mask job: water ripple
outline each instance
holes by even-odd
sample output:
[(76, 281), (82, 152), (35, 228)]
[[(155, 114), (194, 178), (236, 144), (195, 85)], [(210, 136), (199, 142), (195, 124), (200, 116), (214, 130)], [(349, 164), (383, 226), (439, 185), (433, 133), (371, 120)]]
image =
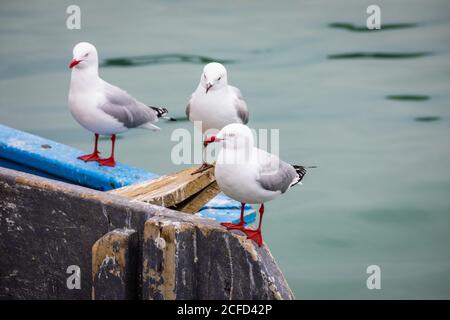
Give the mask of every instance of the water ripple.
[(430, 97), (426, 95), (418, 95), (408, 94), (405, 94), (401, 95), (390, 95), (386, 96), (386, 99), (392, 100), (411, 101), (425, 101), (430, 99)]
[(157, 55), (147, 55), (131, 57), (121, 57), (105, 59), (102, 64), (103, 67), (123, 67), (136, 66), (158, 64), (190, 63), (193, 64), (204, 64), (212, 62), (218, 62), (224, 64), (228, 64), (236, 62), (233, 60), (217, 59), (205, 56), (198, 55), (180, 54), (159, 54)]
[(334, 54), (328, 55), (328, 59), (362, 59), (366, 58), (373, 59), (403, 59), (416, 58), (428, 56), (432, 54), (431, 52), (395, 52), (397, 53), (389, 52), (349, 52), (351, 53), (346, 53)]
[(381, 29), (375, 29), (373, 30), (369, 29), (365, 26), (357, 26), (353, 24), (344, 22), (336, 22), (328, 24), (328, 27), (332, 28), (341, 29), (354, 32), (365, 32), (380, 31), (387, 30), (400, 29), (416, 27), (419, 25), (416, 23), (403, 23), (383, 24), (381, 25)]
[(418, 122), (431, 122), (440, 120), (441, 118), (437, 116), (423, 116), (419, 117), (416, 117), (414, 120)]

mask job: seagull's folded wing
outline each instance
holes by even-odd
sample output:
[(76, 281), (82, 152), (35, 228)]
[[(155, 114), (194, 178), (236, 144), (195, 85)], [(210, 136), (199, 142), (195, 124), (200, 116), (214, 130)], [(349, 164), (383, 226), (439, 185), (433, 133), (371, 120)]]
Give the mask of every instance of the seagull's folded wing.
[(105, 94), (106, 102), (100, 106), (101, 110), (113, 117), (123, 124), (126, 128), (134, 128), (145, 125), (144, 124), (158, 122), (157, 113), (149, 107), (138, 101), (131, 96), (125, 91), (119, 88), (105, 82)]
[(230, 87), (235, 95), (236, 96), (235, 101), (235, 106), (238, 117), (242, 122), (243, 124), (247, 124), (249, 119), (249, 113), (247, 105), (244, 99), (243, 98), (241, 91), (237, 88), (233, 86), (230, 86)]
[(257, 157), (260, 170), (260, 174), (257, 181), (265, 190), (274, 191), (279, 191), (283, 193), (288, 189), (295, 180), (297, 176), (295, 168), (291, 165), (283, 161), (276, 156), (265, 151), (257, 148)]

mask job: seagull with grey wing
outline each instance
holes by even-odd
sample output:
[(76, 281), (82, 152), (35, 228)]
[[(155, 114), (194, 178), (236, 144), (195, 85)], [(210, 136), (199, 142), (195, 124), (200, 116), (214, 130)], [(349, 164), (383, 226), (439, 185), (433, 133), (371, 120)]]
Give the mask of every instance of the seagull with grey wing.
[[(203, 70), (198, 87), (192, 95), (190, 100), (186, 108), (186, 114), (189, 120), (195, 124), (193, 125), (204, 134), (213, 129), (217, 132), (227, 125), (233, 123), (247, 124), (249, 119), (249, 114), (247, 106), (239, 89), (228, 84), (226, 68), (221, 63), (213, 62), (206, 65)], [(202, 166), (192, 174), (201, 172), (212, 166), (203, 161)], [(205, 157), (205, 145), (203, 145), (203, 160)]]
[[(264, 203), (274, 199), (301, 182), (306, 173), (306, 167), (298, 165), (292, 165), (281, 160), (277, 156), (255, 147), (252, 131), (246, 126), (241, 124), (231, 124), (226, 126), (216, 135), (210, 136), (204, 143), (220, 142), (222, 147), (219, 153), (215, 167), (215, 178), (222, 192), (234, 200), (241, 202), (241, 213), (240, 220), (237, 224), (227, 223), (221, 223), (228, 229), (235, 229), (243, 231), (247, 236), (261, 246), (263, 242), (261, 232), (261, 225), (264, 212)], [(244, 227), (244, 209), (246, 203), (253, 204), (260, 204), (260, 215), (259, 224), (256, 230)]]
[[(160, 128), (154, 125), (160, 117), (167, 117), (168, 112), (166, 108), (150, 107), (138, 101), (123, 90), (106, 82), (99, 77), (98, 70), (98, 55), (95, 46), (86, 42), (80, 42), (73, 48), (73, 58), (69, 66), (72, 70), (68, 101), (70, 112), (77, 122), (86, 129), (94, 133), (95, 137), (95, 143), (93, 153), (78, 157), (84, 161), (96, 161), (103, 166), (115, 166), (114, 151), (116, 134), (124, 132), (132, 128), (142, 128), (156, 131)], [(100, 159), (98, 148), (98, 141), (99, 135), (106, 135), (111, 136), (112, 146), (110, 158)]]

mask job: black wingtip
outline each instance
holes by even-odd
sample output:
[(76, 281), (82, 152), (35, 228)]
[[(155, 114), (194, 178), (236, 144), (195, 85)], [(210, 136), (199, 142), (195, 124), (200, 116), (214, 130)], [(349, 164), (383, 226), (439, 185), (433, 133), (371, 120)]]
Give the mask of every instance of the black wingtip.
[(156, 116), (159, 118), (166, 118), (169, 116), (167, 116), (169, 112), (166, 108), (161, 107), (157, 107), (147, 106), (150, 108), (154, 111), (156, 112)]
[(297, 179), (291, 186), (291, 187), (301, 182), (303, 178), (306, 174), (306, 167), (298, 165), (292, 165), (293, 167), (296, 171), (297, 175)]
[(168, 110), (166, 108), (162, 107), (156, 107), (148, 106), (157, 113), (157, 117), (160, 118), (167, 115), (168, 114)]
[(167, 109), (163, 107), (156, 107), (148, 106), (152, 109), (157, 113), (157, 117), (160, 118), (164, 118), (170, 121), (176, 121), (176, 119), (169, 116), (168, 117), (168, 113), (169, 113)]

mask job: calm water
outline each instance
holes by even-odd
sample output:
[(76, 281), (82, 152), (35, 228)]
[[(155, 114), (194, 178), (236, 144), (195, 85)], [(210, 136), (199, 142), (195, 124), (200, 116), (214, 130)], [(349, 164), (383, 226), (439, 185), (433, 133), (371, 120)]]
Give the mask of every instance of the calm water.
[[(196, 1), (187, 6), (181, 1), (142, 1), (77, 1), (82, 11), (82, 30), (72, 31), (65, 28), (66, 9), (73, 1), (11, 1), (0, 4), (0, 123), (90, 151), (93, 138), (70, 117), (66, 103), (70, 74), (67, 67), (74, 43), (85, 40), (96, 44), (104, 66), (100, 75), (149, 104), (164, 105), (177, 117), (183, 117), (185, 105), (199, 78), (203, 62), (209, 59), (226, 61), (230, 82), (242, 89), (251, 110), (251, 126), (258, 128), (280, 128), (280, 154), (289, 162), (320, 166), (308, 174), (303, 185), (267, 205), (263, 234), (297, 298), (450, 298), (450, 89), (450, 3), (444, 0), (402, 1), (377, 1), (382, 10), (382, 22), (391, 26), (381, 31), (365, 32), (366, 7), (373, 1), (286, 1), (282, 4), (274, 1), (221, 1)], [(121, 161), (159, 173), (181, 169), (168, 161), (173, 142), (169, 141), (172, 130), (178, 127), (193, 129), (188, 121), (161, 124), (163, 130), (157, 135), (141, 130), (130, 132), (118, 144), (117, 156)], [(366, 267), (374, 263), (382, 268), (382, 290), (366, 289)]]

